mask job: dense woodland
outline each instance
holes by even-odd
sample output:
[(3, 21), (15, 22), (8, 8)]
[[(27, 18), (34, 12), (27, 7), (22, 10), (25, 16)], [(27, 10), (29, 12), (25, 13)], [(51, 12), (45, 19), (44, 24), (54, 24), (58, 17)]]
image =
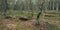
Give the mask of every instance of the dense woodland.
[[(44, 2), (44, 4), (43, 4), (43, 8), (42, 8), (43, 10), (60, 10), (60, 2), (59, 2), (60, 0), (0, 0), (0, 10), (2, 10), (5, 9), (5, 7), (7, 5), (7, 9), (10, 10), (14, 9), (14, 10), (40, 10), (41, 4)], [(6, 4), (7, 3), (7, 4)]]
[(60, 30), (60, 0), (0, 0), (0, 30)]

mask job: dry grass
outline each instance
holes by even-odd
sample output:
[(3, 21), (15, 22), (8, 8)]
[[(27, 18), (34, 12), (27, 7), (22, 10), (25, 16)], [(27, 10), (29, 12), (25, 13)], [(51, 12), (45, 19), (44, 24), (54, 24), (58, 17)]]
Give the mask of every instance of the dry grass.
[[(2, 30), (2, 29), (5, 30), (40, 30), (38, 29), (47, 30), (57, 30), (58, 27), (52, 22), (50, 23), (44, 20), (40, 21), (40, 28), (39, 26), (35, 26), (35, 24), (36, 20), (34, 19), (33, 19), (26, 21), (17, 20), (13, 19), (14, 20), (8, 19), (2, 19), (0, 25), (1, 23), (0, 28)], [(57, 22), (56, 21), (56, 23), (57, 23)], [(52, 25), (52, 23), (53, 23), (53, 24)]]
[[(11, 12), (11, 13), (8, 13), (8, 15), (11, 15), (12, 18), (9, 19), (5, 19), (3, 18), (0, 20), (0, 30), (39, 30), (39, 29), (42, 29), (42, 30), (60, 30), (60, 19), (57, 18), (48, 17), (45, 19), (42, 17), (43, 15), (40, 16), (41, 18), (40, 18), (40, 26), (35, 26), (36, 19), (31, 19), (27, 21), (23, 21), (23, 20), (21, 21), (21, 20), (19, 20), (20, 16), (21, 16), (20, 11), (19, 12), (18, 11), (14, 13)], [(28, 13), (25, 13), (25, 12), (22, 14), (23, 17), (27, 17), (27, 16), (30, 16), (30, 14), (28, 15)], [(37, 13), (34, 14), (34, 18), (36, 18)], [(53, 13), (55, 15), (55, 13)], [(56, 14), (57, 17), (57, 14)], [(47, 12), (48, 12), (48, 11)], [(53, 12), (53, 11), (52, 11)], [(27, 14), (27, 15), (26, 15)], [(18, 15), (19, 15), (19, 16)], [(17, 17), (18, 16), (18, 17)]]

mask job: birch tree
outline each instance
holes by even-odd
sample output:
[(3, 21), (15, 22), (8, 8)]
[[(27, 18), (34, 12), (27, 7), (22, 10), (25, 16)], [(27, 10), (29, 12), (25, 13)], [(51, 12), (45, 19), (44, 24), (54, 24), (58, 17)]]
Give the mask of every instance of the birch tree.
[(54, 5), (55, 0), (53, 0), (53, 11), (55, 6)]
[(56, 0), (56, 9), (58, 12), (58, 0)]

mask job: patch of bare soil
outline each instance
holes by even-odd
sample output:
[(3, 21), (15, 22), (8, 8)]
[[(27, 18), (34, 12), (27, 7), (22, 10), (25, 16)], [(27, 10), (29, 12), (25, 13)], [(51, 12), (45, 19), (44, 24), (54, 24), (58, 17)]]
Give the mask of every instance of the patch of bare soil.
[(16, 24), (11, 21), (12, 20), (7, 19), (3, 19), (2, 18), (1, 23), (6, 26), (6, 30), (16, 30)]
[(29, 20), (25, 22), (26, 26), (30, 27), (28, 26), (34, 26), (36, 22), (36, 20), (32, 19), (33, 20)]
[[(2, 24), (5, 25), (7, 29), (6, 30), (16, 30), (17, 22), (16, 21), (15, 22), (10, 20), (10, 19), (3, 19), (1, 21)], [(36, 21), (35, 19), (31, 19), (27, 21), (24, 21), (24, 20), (26, 20), (26, 19), (23, 19), (23, 21), (21, 21), (22, 22), (26, 25), (24, 25), (25, 26), (25, 28), (32, 27), (34, 26)], [(20, 22), (20, 21), (19, 22)]]
[[(16, 27), (18, 23), (10, 20), (8, 19), (2, 19), (1, 22), (6, 26), (7, 30), (16, 30)], [(56, 26), (54, 25), (44, 21), (40, 21), (40, 28), (43, 30), (51, 30), (49, 29), (53, 30), (56, 30)], [(22, 28), (26, 29), (30, 27), (34, 27), (33, 28), (37, 26), (35, 26), (36, 20), (35, 19), (31, 19), (27, 21), (20, 21), (23, 22), (25, 27)], [(19, 21), (18, 21), (19, 23), (21, 22)], [(23, 20), (25, 20), (24, 18)], [(20, 18), (20, 20), (21, 20), (21, 19)], [(17, 24), (16, 25), (16, 23), (17, 23)], [(39, 28), (39, 27), (38, 26), (38, 28)]]
[(19, 20), (20, 20), (25, 23), (26, 27), (30, 27), (35, 25), (36, 21), (34, 18), (32, 19), (20, 17)]
[(1, 21), (2, 23), (7, 24), (11, 23), (12, 22), (8, 19), (2, 19)]

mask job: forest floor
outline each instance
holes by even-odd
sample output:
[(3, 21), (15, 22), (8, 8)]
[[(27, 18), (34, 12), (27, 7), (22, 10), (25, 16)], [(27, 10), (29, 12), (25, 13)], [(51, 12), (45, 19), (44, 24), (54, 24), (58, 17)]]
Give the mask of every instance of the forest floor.
[[(23, 11), (23, 12), (22, 11), (20, 12), (20, 11), (9, 11), (7, 13), (8, 16), (11, 16), (10, 18), (7, 19), (6, 18), (1, 18), (2, 16), (0, 15), (0, 30), (60, 30), (60, 12), (56, 12), (55, 10), (53, 13), (52, 11), (48, 11), (43, 13), (43, 14), (46, 13), (45, 17), (44, 15), (41, 15), (39, 19), (40, 22), (39, 23), (40, 23), (40, 25), (38, 25), (36, 24), (36, 16), (37, 16), (38, 11), (36, 12), (34, 11), (34, 16), (33, 16), (34, 18), (33, 19), (29, 19), (31, 15), (31, 12), (30, 11), (27, 12), (27, 11)], [(27, 19), (20, 19), (20, 17), (23, 17), (24, 18), (24, 17), (27, 17)], [(43, 16), (44, 16), (44, 19)], [(13, 17), (11, 18), (11, 17)], [(14, 13), (13, 13), (14, 12)], [(1, 13), (0, 13), (1, 14)]]
[[(34, 27), (34, 24), (35, 24), (36, 20), (33, 19), (25, 21), (24, 20), (16, 20), (16, 19), (12, 20), (11, 19), (3, 19), (0, 21), (0, 24), (3, 26), (4, 26), (4, 27), (0, 27), (0, 28), (2, 28), (2, 29), (0, 29), (0, 30), (5, 29), (5, 30), (27, 30), (30, 29), (33, 30)], [(4, 27), (6, 27), (4, 28)]]
[(60, 21), (52, 21), (48, 22), (44, 20), (40, 21), (40, 26), (35, 24), (36, 23), (36, 19), (31, 19), (26, 21), (22, 20), (12, 19), (1, 19), (0, 23), (1, 25), (0, 26), (0, 30), (41, 30), (39, 29), (44, 30), (59, 30), (58, 26), (55, 26), (60, 24)]

